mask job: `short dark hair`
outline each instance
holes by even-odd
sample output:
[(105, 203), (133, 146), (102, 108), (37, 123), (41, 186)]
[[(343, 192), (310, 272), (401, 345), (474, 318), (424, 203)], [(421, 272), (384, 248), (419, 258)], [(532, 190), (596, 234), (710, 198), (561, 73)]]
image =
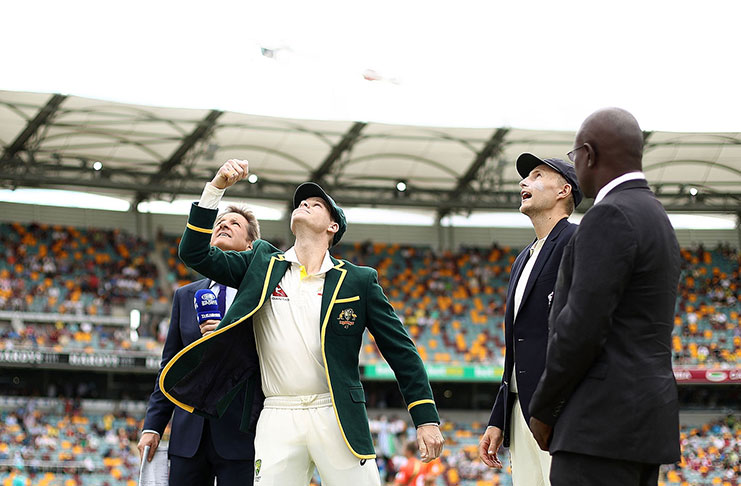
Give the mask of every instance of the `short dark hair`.
[(216, 222), (217, 221), (228, 213), (236, 213), (242, 215), (246, 220), (248, 224), (247, 235), (250, 244), (261, 237), (259, 223), (253, 212), (249, 210), (244, 206), (238, 205), (230, 205), (216, 217)]

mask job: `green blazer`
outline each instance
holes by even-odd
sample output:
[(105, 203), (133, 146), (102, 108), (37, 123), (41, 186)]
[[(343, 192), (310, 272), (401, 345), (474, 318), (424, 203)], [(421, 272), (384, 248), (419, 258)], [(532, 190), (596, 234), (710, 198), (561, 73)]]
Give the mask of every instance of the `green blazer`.
[[(242, 427), (250, 427), (255, 394), (260, 392), (260, 377), (251, 318), (261, 307), (290, 267), (283, 253), (264, 240), (255, 240), (252, 250), (242, 252), (224, 251), (209, 245), (217, 210), (204, 209), (194, 204), (179, 249), (179, 255), (185, 264), (207, 277), (238, 290), (234, 301), (215, 332), (191, 344), (171, 359), (160, 375), (160, 388), (169, 399), (185, 410), (207, 416), (220, 416), (237, 393), (246, 393)], [(366, 411), (364, 391), (360, 380), (359, 357), (363, 334), (366, 328), (372, 333), (381, 352), (393, 370), (415, 426), (428, 423), (440, 423), (426, 371), (415, 346), (379, 285), (376, 270), (332, 258), (335, 266), (326, 273), (320, 315), (322, 353), (326, 377), (340, 430), (350, 451), (360, 459), (373, 459), (375, 454)]]

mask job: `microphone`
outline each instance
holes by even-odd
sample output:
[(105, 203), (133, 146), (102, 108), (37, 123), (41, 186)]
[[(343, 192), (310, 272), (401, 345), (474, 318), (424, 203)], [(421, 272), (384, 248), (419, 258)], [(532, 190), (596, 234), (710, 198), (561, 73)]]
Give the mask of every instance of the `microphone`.
[(201, 289), (196, 291), (194, 299), (194, 303), (199, 325), (208, 320), (221, 320), (222, 316), (218, 306), (217, 298), (214, 292), (210, 289)]

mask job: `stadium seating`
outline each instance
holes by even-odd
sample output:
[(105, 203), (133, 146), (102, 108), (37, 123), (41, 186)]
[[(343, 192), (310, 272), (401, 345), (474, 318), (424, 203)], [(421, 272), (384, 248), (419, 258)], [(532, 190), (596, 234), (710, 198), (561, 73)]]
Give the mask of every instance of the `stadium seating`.
[[(176, 287), (200, 277), (181, 263), (177, 257), (178, 236), (159, 236), (156, 242), (147, 242), (124, 232), (31, 224), (3, 223), (0, 227), (0, 250), (6, 257), (0, 261), (0, 310), (12, 310), (94, 316), (111, 314), (115, 308), (133, 299), (148, 305), (156, 301), (162, 309), (169, 309), (168, 294)], [(455, 252), (438, 252), (428, 247), (372, 243), (346, 243), (333, 250), (335, 256), (378, 269), (380, 283), (414, 339), (424, 360), (444, 364), (501, 364), (504, 350), (502, 324), (509, 270), (518, 250), (494, 246), (487, 248), (463, 248)], [(682, 250), (683, 265), (672, 346), (675, 365), (734, 367), (741, 361), (741, 305), (739, 301), (739, 253), (723, 246), (711, 251), (700, 248)], [(0, 338), (17, 346), (42, 346), (49, 343), (66, 349), (129, 350), (159, 354), (164, 337), (161, 322), (164, 316), (144, 312), (141, 336), (153, 338), (134, 344), (115, 328), (96, 325), (93, 331), (82, 320), (77, 327), (35, 323), (22, 330), (0, 325)], [(373, 364), (382, 360), (371, 335), (365, 334), (362, 363)], [(159, 258), (167, 274), (161, 276), (152, 260)]]
[(49, 312), (88, 315), (111, 315), (111, 306), (123, 304), (128, 298), (151, 302), (162, 297), (161, 289), (156, 284), (157, 271), (150, 259), (153, 247), (150, 243), (119, 230), (91, 230), (68, 227), (31, 224), (27, 225), (1, 223), (0, 228), (0, 252), (5, 256), (0, 262), (0, 309), (36, 312)]
[[(33, 401), (19, 408), (0, 413), (0, 486), (10, 483), (18, 470), (11, 472), (12, 466), (23, 465), (22, 474), (28, 476), (33, 486), (135, 486), (139, 460), (136, 447), (143, 417), (143, 408), (136, 412), (92, 412), (83, 410), (75, 400), (46, 400), (46, 404), (52, 403), (52, 410), (35, 408)], [(729, 416), (697, 427), (681, 427), (682, 460), (679, 464), (662, 466), (659, 486), (736, 486), (741, 478), (741, 419)], [(447, 420), (443, 412), (441, 428), (447, 441), (440, 461), (442, 470), (436, 484), (440, 486), (511, 486), (510, 468), (506, 452), (500, 455), (505, 467), (500, 471), (489, 469), (478, 458), (477, 443), (485, 424), (460, 418), (460, 413), (455, 420)], [(404, 443), (415, 437), (414, 429), (404, 421), (392, 418), (388, 420), (372, 415), (370, 424), (379, 456), (388, 460), (381, 463), (381, 471), (392, 479), (394, 465), (399, 466), (403, 460), (400, 452)], [(397, 410), (398, 417), (405, 417), (405, 411)]]

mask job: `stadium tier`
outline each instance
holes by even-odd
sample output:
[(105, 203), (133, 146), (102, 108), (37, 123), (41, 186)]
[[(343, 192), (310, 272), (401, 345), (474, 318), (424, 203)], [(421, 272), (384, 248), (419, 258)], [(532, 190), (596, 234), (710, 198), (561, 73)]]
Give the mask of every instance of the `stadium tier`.
[[(39, 406), (31, 399), (14, 408), (6, 401), (0, 403), (4, 408), (0, 430), (0, 486), (11, 485), (14, 477), (22, 475), (28, 478), (27, 484), (38, 486), (135, 486), (139, 461), (136, 447), (143, 411), (89, 412), (71, 400), (43, 400)], [(662, 467), (659, 485), (666, 486), (735, 486), (741, 478), (739, 458), (741, 451), (741, 420), (730, 416), (695, 427), (683, 426), (681, 432), (682, 460), (679, 464)], [(478, 440), (484, 423), (468, 420), (447, 420), (443, 414), (442, 430), (446, 438), (446, 445), (438, 466), (435, 486), (511, 486), (510, 468), (506, 453), (502, 455), (504, 467), (501, 471), (489, 469), (478, 458)], [(404, 411), (398, 410), (386, 415), (372, 415), (370, 424), (376, 446), (381, 474), (392, 484), (395, 471), (403, 464), (402, 449), (404, 443), (414, 437), (414, 429), (406, 422), (393, 416), (403, 417)]]
[[(37, 322), (28, 315), (19, 317), (25, 324), (12, 326), (10, 316), (0, 316), (0, 348), (45, 348), (94, 351), (113, 350), (158, 356), (165, 336), (170, 293), (177, 287), (199, 277), (180, 262), (176, 252), (178, 237), (167, 236), (150, 243), (122, 232), (42, 225), (0, 224), (0, 251), (5, 256), (0, 262), (0, 310), (53, 315), (60, 314), (68, 317)], [(501, 365), (504, 349), (502, 325), (509, 270), (518, 250), (505, 247), (463, 248), (455, 252), (438, 252), (428, 247), (361, 243), (339, 245), (334, 254), (357, 264), (372, 266), (378, 270), (380, 282), (414, 339), (425, 362), (447, 365)], [(710, 251), (701, 247), (682, 250), (683, 266), (672, 347), (675, 365), (733, 368), (741, 361), (741, 345), (738, 252), (723, 247)], [(124, 318), (115, 326), (84, 316), (126, 316), (132, 306), (143, 310), (137, 341), (132, 340)], [(370, 366), (383, 362), (371, 336), (366, 334), (362, 361)], [(80, 316), (78, 322), (70, 322), (68, 316)]]

